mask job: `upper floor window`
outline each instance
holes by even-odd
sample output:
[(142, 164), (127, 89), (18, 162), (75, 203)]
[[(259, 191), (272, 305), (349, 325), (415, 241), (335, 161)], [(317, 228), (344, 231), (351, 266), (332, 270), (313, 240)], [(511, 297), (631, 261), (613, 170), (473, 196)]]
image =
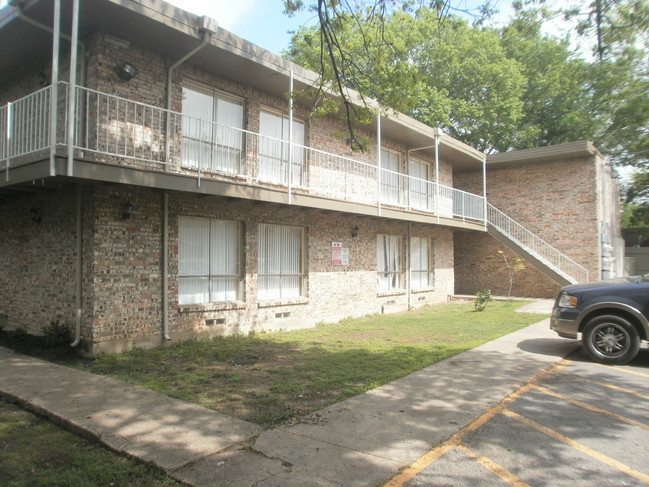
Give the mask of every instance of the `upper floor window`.
[(387, 235), (379, 234), (377, 237), (377, 263), (378, 285), (379, 291), (389, 291), (403, 288), (403, 258), (402, 237), (398, 235)]
[(433, 197), (434, 193), (432, 183), (429, 182), (430, 178), (430, 164), (415, 158), (409, 159), (409, 174), (411, 177), (409, 180), (409, 188), (410, 206), (415, 209), (430, 210), (433, 208)]
[(258, 293), (259, 299), (278, 299), (293, 298), (303, 296), (303, 284), (305, 275), (303, 258), (304, 250), (303, 230), (299, 227), (281, 225), (259, 224), (258, 278), (259, 286)]
[[(304, 185), (305, 173), (305, 126), (303, 122), (293, 119), (292, 128), (292, 134), (289, 132), (290, 127), (288, 115), (272, 111), (262, 110), (260, 116), (259, 171), (259, 178), (268, 181), (288, 184), (288, 174), (289, 158), (291, 162), (291, 185)], [(292, 135), (293, 146), (292, 151), (289, 153), (289, 136)]]
[(241, 248), (241, 226), (240, 222), (194, 217), (179, 217), (178, 250), (179, 254), (178, 267), (179, 295), (179, 304), (195, 304), (238, 300), (241, 296), (242, 281)]
[(182, 146), (181, 151), (182, 165), (203, 169), (237, 174), (241, 173), (241, 168), (243, 153), (243, 141), (244, 105), (243, 100), (212, 90), (195, 87), (183, 86), (182, 118)]
[(385, 203), (402, 204), (404, 199), (403, 189), (404, 187), (404, 179), (401, 173), (401, 157), (399, 153), (383, 148), (381, 150), (380, 164), (381, 172), (380, 176), (381, 182), (381, 201)]

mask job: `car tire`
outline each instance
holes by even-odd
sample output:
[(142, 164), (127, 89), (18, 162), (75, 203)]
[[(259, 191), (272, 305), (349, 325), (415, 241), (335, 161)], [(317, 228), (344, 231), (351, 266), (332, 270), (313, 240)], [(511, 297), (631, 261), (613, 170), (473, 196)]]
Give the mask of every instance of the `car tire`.
[(612, 315), (603, 315), (591, 319), (585, 326), (582, 333), (582, 343), (589, 356), (594, 360), (601, 363), (613, 365), (620, 365), (628, 363), (638, 354), (640, 346), (640, 339), (638, 331), (630, 322), (620, 316)]

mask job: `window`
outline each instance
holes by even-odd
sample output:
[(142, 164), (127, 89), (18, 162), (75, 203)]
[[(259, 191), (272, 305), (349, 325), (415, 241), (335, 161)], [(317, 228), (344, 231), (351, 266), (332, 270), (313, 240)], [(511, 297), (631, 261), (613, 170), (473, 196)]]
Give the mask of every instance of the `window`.
[(410, 251), (411, 271), (411, 285), (412, 289), (421, 289), (433, 287), (432, 251), (431, 238), (413, 237), (411, 239)]
[(303, 295), (304, 268), (303, 259), (303, 231), (299, 227), (265, 224), (259, 224), (259, 261), (258, 266), (259, 282), (258, 299), (282, 299), (299, 297)]
[(409, 160), (410, 190), (410, 206), (415, 209), (430, 210), (433, 208), (432, 201), (432, 185), (429, 181), (429, 172), (430, 166), (424, 162), (414, 158)]
[(379, 291), (388, 291), (403, 288), (402, 237), (395, 235), (383, 235), (379, 234), (377, 237), (377, 259), (378, 287)]
[(241, 226), (240, 222), (193, 217), (179, 217), (179, 304), (193, 304), (228, 301), (240, 300), (242, 283), (241, 246)]
[(185, 86), (183, 90), (182, 117), (182, 166), (239, 174), (241, 170), (241, 162), (243, 151), (243, 101), (214, 91), (196, 89)]
[[(283, 114), (266, 111), (261, 111), (260, 116), (260, 146), (259, 177), (266, 181), (288, 184), (289, 145), (289, 117)], [(304, 185), (304, 170), (305, 158), (304, 148), (305, 136), (305, 127), (303, 122), (294, 119), (292, 139), (294, 144), (291, 156), (292, 160), (291, 184), (296, 185)]]
[(381, 181), (381, 202), (397, 204), (402, 203), (402, 195), (403, 179), (400, 173), (401, 165), (401, 158), (398, 153), (385, 149), (381, 149), (380, 166), (382, 170), (380, 175)]

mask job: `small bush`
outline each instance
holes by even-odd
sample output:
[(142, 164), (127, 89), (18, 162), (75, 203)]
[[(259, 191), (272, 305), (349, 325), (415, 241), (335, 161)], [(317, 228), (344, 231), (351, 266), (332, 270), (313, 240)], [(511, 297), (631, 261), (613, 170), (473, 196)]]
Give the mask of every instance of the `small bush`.
[(488, 290), (478, 291), (476, 294), (476, 298), (474, 304), (474, 311), (483, 311), (486, 307), (489, 302), (493, 300), (491, 290), (487, 289)]
[(66, 323), (61, 323), (58, 319), (50, 321), (49, 325), (43, 328), (44, 344), (48, 347), (55, 347), (68, 344), (72, 342), (72, 335), (71, 326)]

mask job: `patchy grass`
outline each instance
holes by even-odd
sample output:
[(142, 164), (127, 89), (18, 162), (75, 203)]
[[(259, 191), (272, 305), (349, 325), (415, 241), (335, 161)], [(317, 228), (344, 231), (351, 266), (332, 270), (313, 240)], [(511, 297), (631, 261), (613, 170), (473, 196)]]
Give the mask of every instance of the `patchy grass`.
[(481, 313), (473, 312), (473, 303), (450, 303), (392, 315), (375, 315), (318, 326), (312, 329), (245, 336), (218, 337), (210, 340), (189, 340), (153, 350), (136, 350), (118, 355), (104, 355), (94, 361), (78, 365), (91, 372), (107, 375), (136, 384), (267, 427), (294, 421), (304, 415), (404, 376), (447, 358), (543, 319), (545, 315), (516, 313), (515, 309), (525, 303), (517, 302), (497, 302)]
[(13, 405), (0, 401), (0, 484), (9, 487), (84, 487), (104, 486), (125, 487), (178, 487), (182, 485), (151, 467), (121, 456), (107, 450), (90, 441), (85, 440)]

